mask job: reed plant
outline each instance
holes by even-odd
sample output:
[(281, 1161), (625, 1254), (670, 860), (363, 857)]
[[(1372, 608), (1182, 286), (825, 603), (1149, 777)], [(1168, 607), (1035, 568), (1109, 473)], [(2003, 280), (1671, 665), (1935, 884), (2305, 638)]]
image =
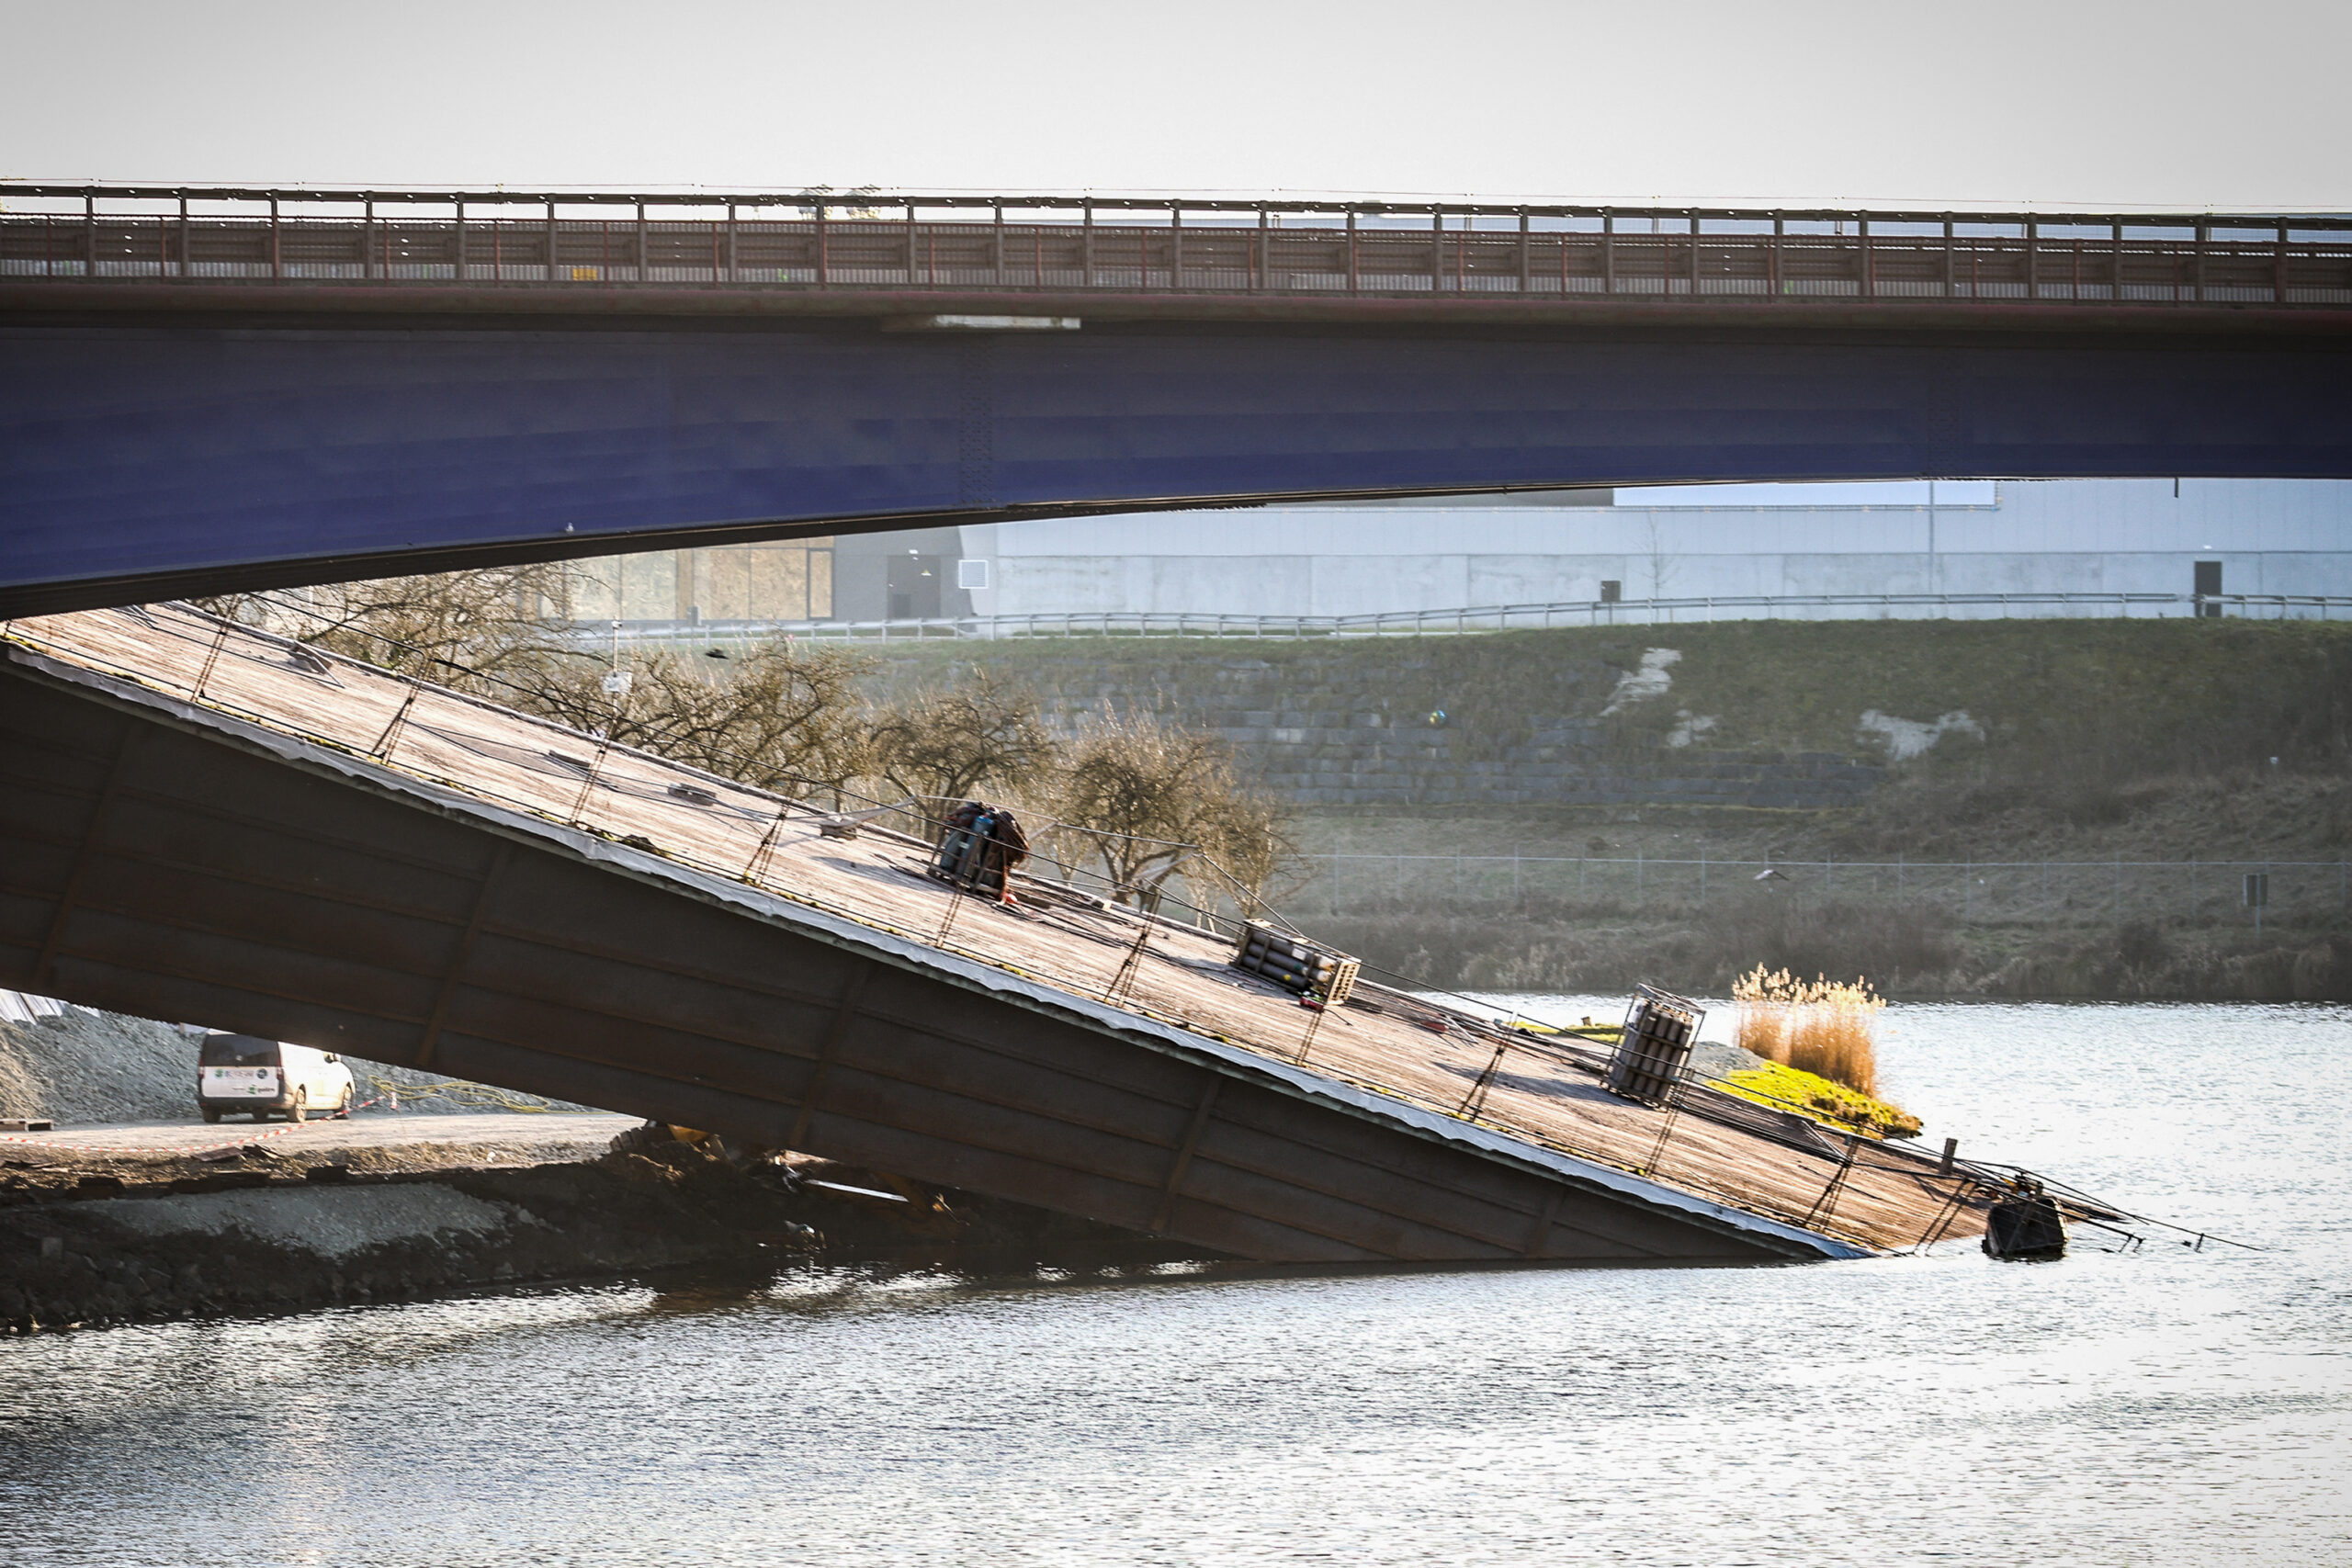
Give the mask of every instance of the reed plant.
[(1875, 1025), (1883, 1002), (1860, 977), (1852, 982), (1801, 981), (1784, 969), (1769, 971), (1760, 965), (1734, 983), (1733, 997), (1739, 1009), (1736, 1043), (1755, 1055), (1843, 1085), (1866, 1096), (1876, 1097)]

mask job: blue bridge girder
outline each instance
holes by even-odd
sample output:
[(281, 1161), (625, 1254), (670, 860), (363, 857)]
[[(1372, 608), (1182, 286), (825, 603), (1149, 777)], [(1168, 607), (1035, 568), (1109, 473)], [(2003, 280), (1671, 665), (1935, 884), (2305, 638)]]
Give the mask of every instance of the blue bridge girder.
[[(1709, 480), (2169, 476), (2352, 479), (2352, 228), (2325, 220), (1649, 213), (1376, 206), (1285, 213), (1268, 203), (1017, 201), (1023, 221), (967, 198), (859, 198), (861, 218), (779, 197), (700, 197), (684, 218), (639, 197), (622, 220), (563, 215), (593, 198), (564, 196), (519, 219), (507, 194), (226, 193), (3, 187), (0, 226), (0, 615), (431, 569), (945, 523), (1276, 500)], [(268, 203), (267, 216), (228, 210), (232, 194)]]

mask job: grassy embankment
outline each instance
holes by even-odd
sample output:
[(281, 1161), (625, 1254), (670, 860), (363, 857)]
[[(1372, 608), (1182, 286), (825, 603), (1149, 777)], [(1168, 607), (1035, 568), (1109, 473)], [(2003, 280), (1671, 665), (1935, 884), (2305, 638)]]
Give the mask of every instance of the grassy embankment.
[[(1057, 639), (897, 649), (876, 671), (889, 685), (935, 681), (976, 656), (1065, 710), (1128, 702), (1216, 724), (1295, 685), (1348, 706), (1402, 744), (1420, 715), (1442, 707), (1451, 755), (1468, 763), (1504, 758), (1557, 719), (1591, 721), (1602, 765), (1670, 772), (1708, 752), (1741, 759), (1823, 751), (1888, 765), (1886, 783), (1859, 808), (1805, 811), (1640, 805), (1307, 806), (1300, 813), (1304, 847), (1317, 853), (1552, 857), (1584, 864), (1524, 877), (1515, 900), (1493, 872), (1421, 860), (1379, 880), (1307, 881), (1285, 899), (1304, 923), (1378, 964), (1435, 983), (1496, 988), (1618, 988), (1638, 978), (1718, 993), (1754, 964), (1873, 981), (1900, 995), (2338, 998), (2352, 996), (2352, 932), (2329, 872), (2274, 878), (2274, 906), (2258, 935), (2232, 872), (2194, 880), (2194, 862), (2338, 862), (2352, 843), (2352, 625), (2224, 620), (1754, 623), (1519, 633), (1455, 638), (1280, 642)], [(1622, 862), (1781, 862), (1785, 876), (1764, 884), (1718, 872), (1701, 898), (1691, 866), (1645, 875), (1637, 895)], [(1678, 651), (1666, 691), (1604, 715), (1619, 682), (1654, 648)], [(1942, 730), (1931, 746), (1905, 760), (1862, 721), (1872, 713)], [(2123, 863), (2113, 874), (1997, 871), (1986, 863)], [(1861, 874), (1838, 865), (1898, 860), (1977, 869)], [(1250, 739), (1251, 761), (1278, 772), (1282, 742)]]

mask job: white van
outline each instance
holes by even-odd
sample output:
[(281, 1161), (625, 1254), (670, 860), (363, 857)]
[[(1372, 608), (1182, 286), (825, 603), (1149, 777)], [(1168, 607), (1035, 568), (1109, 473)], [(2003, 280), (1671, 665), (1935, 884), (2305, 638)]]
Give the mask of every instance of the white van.
[(354, 1100), (354, 1077), (337, 1055), (299, 1045), (237, 1033), (215, 1032), (206, 1035), (199, 1047), (197, 1095), (198, 1108), (207, 1122), (218, 1122), (225, 1113), (249, 1113), (257, 1123), (282, 1113), (290, 1122), (301, 1122), (313, 1111), (347, 1118)]

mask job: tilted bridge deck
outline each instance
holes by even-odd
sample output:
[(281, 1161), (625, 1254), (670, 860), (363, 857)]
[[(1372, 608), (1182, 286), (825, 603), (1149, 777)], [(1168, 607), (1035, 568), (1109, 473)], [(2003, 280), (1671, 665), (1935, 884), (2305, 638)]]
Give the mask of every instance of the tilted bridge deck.
[(175, 605), (13, 622), (0, 674), (0, 983), (150, 1016), (194, 1019), (828, 1155), (1271, 1261), (1764, 1259), (1864, 1255), (1979, 1228), (1969, 1180), (1898, 1147), (1807, 1135), (1794, 1119), (1700, 1090), (1677, 1118), (1608, 1095), (1578, 1051), (1385, 991), (1320, 1014), (1226, 964), (1227, 939), (1030, 882), (1010, 909), (925, 876), (918, 847), (894, 834), (824, 839), (814, 808)]

